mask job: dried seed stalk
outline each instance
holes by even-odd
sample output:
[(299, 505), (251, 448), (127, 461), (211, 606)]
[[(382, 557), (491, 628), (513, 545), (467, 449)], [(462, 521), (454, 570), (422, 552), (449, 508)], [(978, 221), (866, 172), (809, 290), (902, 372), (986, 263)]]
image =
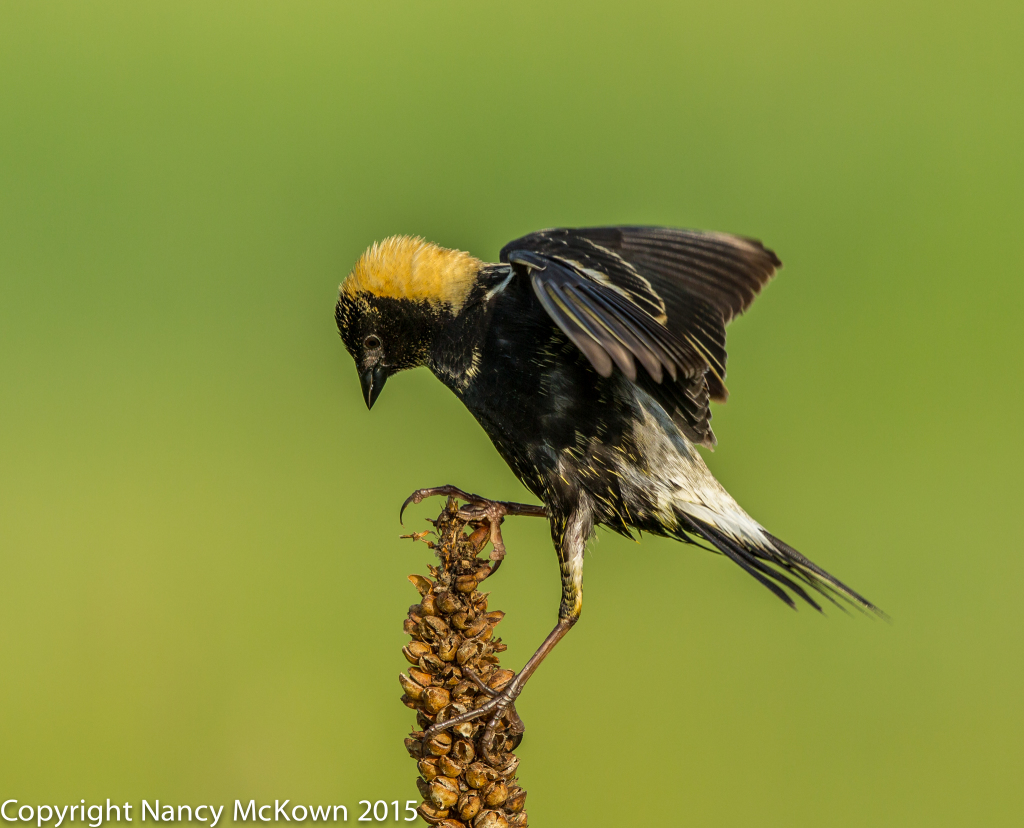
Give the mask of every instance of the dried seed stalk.
[[(498, 654), (507, 648), (493, 633), (504, 612), (487, 612), (488, 594), (477, 591), (478, 584), (492, 572), (488, 562), (477, 557), (489, 537), (486, 524), (467, 536), (454, 499), (450, 499), (434, 524), (437, 540), (429, 545), (435, 549), (441, 565), (428, 567), (433, 580), (415, 574), (408, 577), (421, 595), (421, 603), (411, 606), (403, 628), (413, 639), (402, 651), (411, 668), (400, 676), (403, 703), (417, 712), (417, 729), (404, 742), (419, 768), (418, 788), (424, 800), (418, 810), (425, 822), (445, 828), (525, 828), (528, 824), (524, 807), (526, 791), (517, 784), (515, 774), (519, 761), (512, 752), (522, 738), (512, 723), (515, 714), (504, 717), (490, 746), (482, 740), (488, 717), (463, 724), (427, 739), (424, 732), (432, 725), (484, 704), (490, 697), (477, 683), (499, 692), (515, 674), (500, 668)], [(422, 539), (423, 533), (409, 537)]]

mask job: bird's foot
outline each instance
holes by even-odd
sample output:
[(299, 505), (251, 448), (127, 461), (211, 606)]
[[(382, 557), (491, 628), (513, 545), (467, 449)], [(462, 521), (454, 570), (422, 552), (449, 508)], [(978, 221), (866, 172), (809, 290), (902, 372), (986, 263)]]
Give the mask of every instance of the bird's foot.
[(500, 563), (505, 554), (505, 548), (501, 534), (500, 526), (506, 516), (516, 516), (521, 515), (547, 517), (547, 512), (545, 507), (519, 503), (491, 500), (462, 490), (450, 485), (415, 490), (404, 502), (400, 511), (400, 523), (405, 509), (409, 504), (417, 504), (429, 497), (440, 495), (456, 498), (466, 503), (459, 511), (459, 516), (468, 522), (476, 524), (486, 521), (489, 527), (489, 539), (492, 545), (491, 560)]
[(515, 700), (521, 692), (522, 686), (515, 676), (500, 693), (487, 686), (472, 671), (464, 670), (465, 674), (475, 683), (480, 691), (490, 698), (480, 706), (445, 721), (436, 723), (427, 730), (425, 736), (429, 738), (447, 729), (487, 716), (488, 721), (479, 742), (484, 758), (489, 764), (496, 765), (499, 761), (493, 754), (493, 744), (502, 720), (506, 720), (503, 734), (513, 740), (510, 749), (515, 749), (521, 743), (525, 730), (525, 726), (515, 708)]
[[(518, 746), (525, 731), (525, 726), (517, 712), (513, 700), (504, 711), (508, 721), (507, 731), (516, 739), (511, 749)], [(498, 697), (501, 693), (487, 686), (476, 673), (464, 667), (463, 671), (483, 694), (493, 699)]]

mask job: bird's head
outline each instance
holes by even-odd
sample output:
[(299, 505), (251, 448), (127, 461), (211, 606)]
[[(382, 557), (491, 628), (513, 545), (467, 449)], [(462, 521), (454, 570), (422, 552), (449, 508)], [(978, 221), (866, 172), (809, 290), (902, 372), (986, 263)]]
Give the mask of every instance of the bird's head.
[(372, 246), (362, 255), (349, 275), (341, 284), (336, 309), (336, 319), (343, 342), (356, 363), (366, 405), (372, 407), (388, 377), (399, 371), (426, 364), (437, 332), (460, 313), (470, 296), (483, 263), (466, 253), (442, 248), (418, 238), (394, 236)]

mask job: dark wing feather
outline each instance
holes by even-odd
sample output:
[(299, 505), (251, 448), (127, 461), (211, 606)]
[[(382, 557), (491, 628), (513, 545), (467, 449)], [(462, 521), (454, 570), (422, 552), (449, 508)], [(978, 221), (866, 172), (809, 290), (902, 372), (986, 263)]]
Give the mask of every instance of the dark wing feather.
[[(727, 395), (724, 383), (726, 363), (725, 324), (746, 309), (781, 264), (775, 255), (756, 241), (726, 234), (653, 227), (598, 227), (539, 231), (507, 244), (501, 252), (501, 260), (529, 279), (541, 303), (558, 326), (578, 346), (599, 373), (608, 377), (617, 365), (626, 377), (649, 390), (670, 411), (691, 439), (713, 446), (708, 398), (724, 401)], [(646, 375), (637, 373), (636, 361), (644, 367)]]
[(652, 227), (626, 227), (585, 229), (579, 232), (587, 235), (592, 233), (603, 239), (626, 260), (653, 276), (656, 289), (683, 290), (689, 295), (701, 297), (722, 313), (724, 322), (745, 311), (781, 265), (777, 256), (758, 241), (728, 234)]

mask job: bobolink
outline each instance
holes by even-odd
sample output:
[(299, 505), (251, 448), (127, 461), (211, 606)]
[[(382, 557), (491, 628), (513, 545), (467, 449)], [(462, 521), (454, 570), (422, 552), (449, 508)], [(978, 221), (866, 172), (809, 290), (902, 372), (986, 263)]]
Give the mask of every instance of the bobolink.
[(368, 248), (341, 286), (335, 316), (344, 344), (355, 360), (367, 407), (373, 405), (390, 374), (425, 364), (471, 411), (518, 478), (544, 503), (544, 507), (489, 501), (448, 486), (416, 491), (405, 504), (433, 494), (456, 494), (490, 524), (496, 567), (504, 553), (498, 528), (503, 515), (522, 514), (548, 517), (563, 577), (558, 625), (503, 693), (482, 707), (447, 722), (442, 727), (490, 713), (490, 732), (538, 665), (581, 614), (584, 546), (597, 524), (629, 536), (632, 529), (713, 546), (793, 608), (793, 594), (820, 610), (812, 592), (872, 610), (876, 607), (755, 522), (710, 473), (695, 445), (714, 447), (709, 401), (725, 402), (725, 325), (747, 308), (782, 263), (758, 241), (726, 234), (664, 228), (623, 226), (539, 231), (505, 245), (497, 265), (414, 238), (395, 236)]

